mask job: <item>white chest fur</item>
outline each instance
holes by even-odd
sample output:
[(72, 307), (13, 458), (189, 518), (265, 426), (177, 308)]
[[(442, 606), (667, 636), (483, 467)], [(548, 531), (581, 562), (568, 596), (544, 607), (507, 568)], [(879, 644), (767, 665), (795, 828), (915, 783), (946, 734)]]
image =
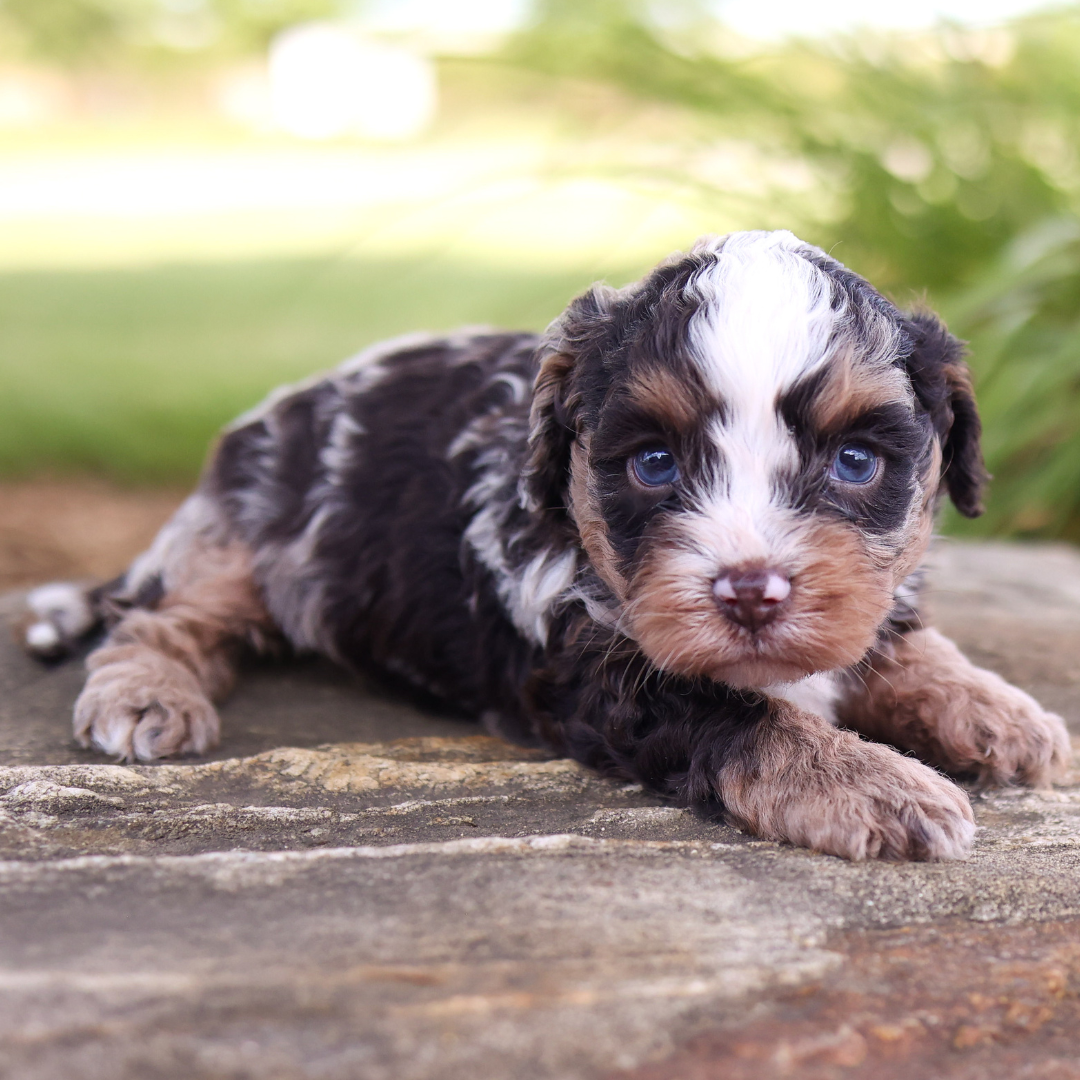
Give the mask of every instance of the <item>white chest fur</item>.
[(762, 688), (763, 692), (772, 697), (785, 700), (801, 708), (820, 716), (833, 724), (837, 723), (836, 709), (841, 693), (841, 681), (838, 673), (828, 672), (820, 672), (793, 683), (778, 683)]

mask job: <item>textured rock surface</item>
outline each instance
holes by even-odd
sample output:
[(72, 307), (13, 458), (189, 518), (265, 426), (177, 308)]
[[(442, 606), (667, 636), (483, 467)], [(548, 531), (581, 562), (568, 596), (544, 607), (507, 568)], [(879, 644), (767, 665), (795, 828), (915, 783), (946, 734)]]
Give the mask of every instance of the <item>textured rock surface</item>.
[[(5, 641), (0, 648), (0, 1075), (15, 1077), (314, 1077), (385, 1080), (599, 1077), (1080, 1077), (1080, 770), (1053, 792), (1008, 791), (974, 798), (981, 829), (974, 857), (963, 865), (858, 865), (750, 839), (563, 761), (487, 739), (463, 721), (426, 715), (315, 663), (255, 667), (224, 711), (225, 741), (212, 760), (134, 767), (107, 764), (71, 745), (67, 716), (82, 675), (77, 664), (40, 669)], [(1080, 732), (1080, 556), (1066, 548), (948, 545), (937, 553), (935, 620), (976, 658), (1034, 692)]]

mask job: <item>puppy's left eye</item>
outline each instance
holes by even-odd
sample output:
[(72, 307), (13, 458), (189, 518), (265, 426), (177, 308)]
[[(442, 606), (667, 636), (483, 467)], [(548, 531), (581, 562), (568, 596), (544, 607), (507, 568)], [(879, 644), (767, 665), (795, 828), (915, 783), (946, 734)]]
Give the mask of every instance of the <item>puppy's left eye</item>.
[(646, 448), (638, 452), (631, 460), (632, 469), (636, 478), (645, 486), (656, 487), (673, 484), (680, 474), (673, 454), (664, 446)]
[(830, 467), (830, 476), (846, 483), (859, 484), (867, 484), (877, 473), (877, 457), (872, 450), (858, 443), (849, 443), (842, 446), (836, 454)]

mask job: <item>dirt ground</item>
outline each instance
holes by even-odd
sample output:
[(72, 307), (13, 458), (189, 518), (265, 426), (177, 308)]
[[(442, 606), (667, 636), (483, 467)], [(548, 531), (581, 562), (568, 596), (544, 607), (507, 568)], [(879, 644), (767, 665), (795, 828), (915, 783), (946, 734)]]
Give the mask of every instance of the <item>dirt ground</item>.
[(0, 481), (0, 591), (58, 579), (108, 578), (120, 572), (148, 543), (185, 496), (183, 490), (125, 489), (94, 478)]

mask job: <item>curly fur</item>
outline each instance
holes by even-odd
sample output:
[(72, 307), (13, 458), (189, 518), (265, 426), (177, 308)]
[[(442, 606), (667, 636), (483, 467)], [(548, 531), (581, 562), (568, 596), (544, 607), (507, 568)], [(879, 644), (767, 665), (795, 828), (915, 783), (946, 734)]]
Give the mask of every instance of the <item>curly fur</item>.
[[(751, 832), (855, 859), (956, 859), (970, 850), (974, 825), (965, 793), (929, 766), (997, 782), (1047, 783), (1065, 760), (1062, 722), (995, 676), (972, 667), (940, 635), (919, 629), (917, 568), (929, 540), (936, 505), (946, 490), (963, 513), (977, 514), (984, 480), (978, 418), (960, 345), (930, 313), (904, 314), (839, 263), (787, 233), (742, 233), (704, 240), (624, 290), (598, 285), (573, 302), (544, 336), (468, 330), (448, 337), (413, 336), (377, 346), (323, 377), (278, 392), (224, 432), (198, 490), (123, 577), (90, 593), (53, 588), (33, 596), (28, 648), (52, 655), (101, 620), (111, 627), (75, 709), (77, 738), (120, 757), (143, 760), (204, 751), (219, 738), (213, 703), (231, 686), (238, 649), (275, 638), (393, 680), (521, 742), (545, 744), (609, 774), (638, 781), (669, 800), (736, 821)], [(856, 483), (835, 471), (843, 446), (871, 451), (874, 471)], [(677, 467), (655, 483), (634, 462), (659, 450)], [(781, 583), (767, 599), (754, 580)], [(925, 765), (882, 743), (919, 754)]]

